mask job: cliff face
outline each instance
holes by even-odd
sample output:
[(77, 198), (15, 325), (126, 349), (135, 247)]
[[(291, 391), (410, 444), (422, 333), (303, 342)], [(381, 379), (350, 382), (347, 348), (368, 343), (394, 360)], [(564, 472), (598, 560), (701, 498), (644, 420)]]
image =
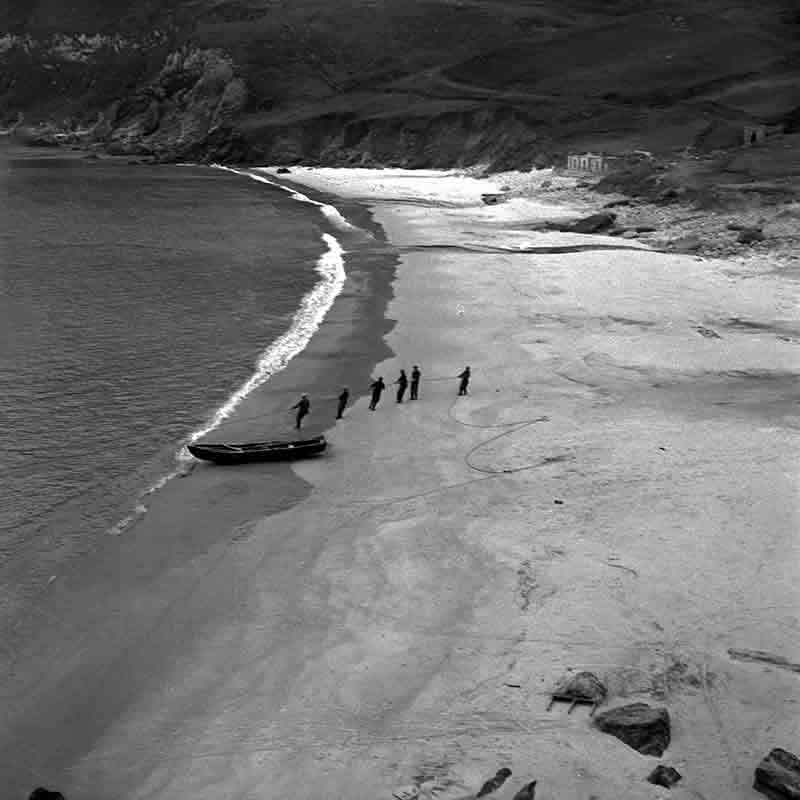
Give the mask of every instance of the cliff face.
[(379, 163), (412, 166), (448, 166), (481, 162), (502, 166), (531, 166), (572, 148), (669, 150), (709, 140), (709, 130), (736, 130), (745, 119), (796, 124), (800, 107), (800, 15), (793, 0), (765, 0), (757, 4), (727, 0), (657, 0), (646, 5), (632, 0), (518, 0), (326, 0), (136, 0), (132, 3), (41, 0), (10, 0), (8, 17), (0, 22), (0, 124), (50, 122), (54, 129), (104, 143), (112, 152), (150, 154), (163, 158), (220, 158), (278, 163)]

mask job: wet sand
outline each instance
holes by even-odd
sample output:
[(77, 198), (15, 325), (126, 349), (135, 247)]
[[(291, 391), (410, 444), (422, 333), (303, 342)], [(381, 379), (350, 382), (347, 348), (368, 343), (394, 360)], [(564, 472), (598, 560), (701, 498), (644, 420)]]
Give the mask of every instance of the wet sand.
[[(782, 666), (732, 657), (728, 650), (761, 650), (800, 663), (798, 563), (798, 344), (775, 335), (794, 319), (796, 287), (776, 275), (727, 273), (725, 263), (641, 251), (507, 252), (610, 240), (531, 233), (524, 226), (553, 212), (531, 199), (485, 208), (479, 198), (492, 182), (414, 174), (294, 169), (292, 180), (368, 203), (402, 258), (387, 315), (397, 321), (385, 340), (393, 352), (374, 371), (391, 383), (402, 366), (422, 365), (420, 401), (397, 406), (390, 391), (372, 414), (364, 396), (330, 434), (331, 456), (289, 467), (307, 486), (294, 504), (272, 509), (257, 491), (260, 470), (196, 471), (155, 503), (146, 525), (119, 556), (125, 572), (98, 589), (93, 617), (56, 637), (62, 648), (29, 653), (17, 682), (16, 717), (31, 724), (1, 742), (14, 767), (17, 794), (25, 764), (73, 800), (205, 798), (389, 798), (396, 787), (433, 780), (444, 798), (467, 797), (504, 765), (515, 774), (494, 797), (509, 800), (522, 784), (538, 778), (537, 798), (649, 798), (662, 795), (644, 779), (657, 762), (590, 728), (585, 709), (546, 711), (549, 691), (569, 670), (593, 670), (610, 686), (609, 706), (640, 700), (670, 709), (673, 742), (662, 760), (685, 775), (672, 798), (754, 798), (753, 769), (771, 747), (798, 748), (798, 676)], [(457, 398), (456, 374), (468, 363), (474, 371), (469, 397)], [(500, 245), (506, 252), (468, 252), (476, 243)], [(152, 567), (153, 553), (164, 557), (164, 570)], [(93, 587), (80, 600), (91, 608)]]

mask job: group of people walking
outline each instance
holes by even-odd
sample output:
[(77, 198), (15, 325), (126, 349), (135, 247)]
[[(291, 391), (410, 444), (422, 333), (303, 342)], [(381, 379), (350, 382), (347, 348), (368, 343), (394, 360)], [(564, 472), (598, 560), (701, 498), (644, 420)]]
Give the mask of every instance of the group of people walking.
[[(397, 386), (396, 403), (402, 403), (407, 389), (410, 387), (409, 400), (417, 400), (419, 395), (419, 385), (421, 377), (421, 372), (418, 366), (414, 365), (411, 374), (410, 382), (405, 370), (401, 369), (399, 379), (393, 383)], [(310, 412), (310, 400), (307, 394), (303, 394), (299, 402), (292, 406), (290, 410), (296, 410), (296, 429), (300, 430), (304, 418)], [(382, 377), (378, 377), (370, 386), (371, 392), (370, 410), (375, 411), (386, 386)], [(460, 380), (458, 396), (467, 395), (471, 372), (469, 365), (457, 376)], [(338, 397), (338, 401), (336, 419), (341, 419), (349, 399), (349, 390), (345, 387)]]

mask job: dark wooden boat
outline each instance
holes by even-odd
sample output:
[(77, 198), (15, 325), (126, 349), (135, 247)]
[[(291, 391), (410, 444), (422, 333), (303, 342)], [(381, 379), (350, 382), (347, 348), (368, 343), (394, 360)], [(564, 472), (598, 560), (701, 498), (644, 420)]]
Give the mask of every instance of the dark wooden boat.
[(196, 458), (222, 464), (232, 464), (261, 461), (275, 461), (299, 459), (321, 454), (328, 446), (324, 436), (320, 435), (311, 439), (283, 442), (274, 441), (237, 444), (193, 444), (188, 446), (189, 452)]

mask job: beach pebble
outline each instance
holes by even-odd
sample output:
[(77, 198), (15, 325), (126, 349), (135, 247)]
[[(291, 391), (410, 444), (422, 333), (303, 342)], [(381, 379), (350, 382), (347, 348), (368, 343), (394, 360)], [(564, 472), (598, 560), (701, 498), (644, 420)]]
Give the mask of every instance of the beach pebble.
[(662, 765), (658, 765), (650, 774), (646, 780), (650, 783), (668, 788), (670, 788), (679, 782), (682, 777), (680, 773), (672, 767)]

